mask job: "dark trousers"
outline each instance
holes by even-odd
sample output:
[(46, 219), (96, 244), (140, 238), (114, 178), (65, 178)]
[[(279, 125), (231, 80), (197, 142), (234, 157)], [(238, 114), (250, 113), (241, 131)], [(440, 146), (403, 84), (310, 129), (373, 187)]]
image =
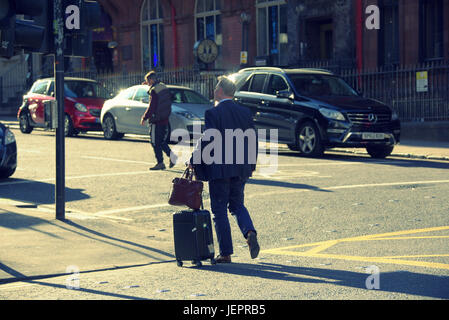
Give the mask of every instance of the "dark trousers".
[(231, 230), (227, 213), (228, 208), (235, 219), (244, 237), (246, 238), (249, 231), (257, 232), (254, 227), (248, 211), (244, 205), (244, 190), (247, 178), (235, 177), (234, 178), (213, 180), (209, 181), (209, 189), (211, 205), (211, 209), (214, 216), (213, 220), (219, 245), (220, 255), (225, 256), (233, 254), (233, 247), (232, 243)]
[(156, 157), (157, 163), (163, 163), (163, 151), (170, 159), (171, 150), (168, 145), (169, 137), (169, 128), (168, 124), (151, 124), (150, 129), (151, 141), (154, 151)]

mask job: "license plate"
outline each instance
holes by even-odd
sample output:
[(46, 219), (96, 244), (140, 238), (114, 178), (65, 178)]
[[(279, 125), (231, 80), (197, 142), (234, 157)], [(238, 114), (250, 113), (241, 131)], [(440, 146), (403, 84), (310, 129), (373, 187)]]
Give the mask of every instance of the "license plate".
[(368, 132), (366, 133), (362, 133), (362, 139), (365, 140), (381, 140), (385, 139), (385, 134), (383, 133), (372, 133)]

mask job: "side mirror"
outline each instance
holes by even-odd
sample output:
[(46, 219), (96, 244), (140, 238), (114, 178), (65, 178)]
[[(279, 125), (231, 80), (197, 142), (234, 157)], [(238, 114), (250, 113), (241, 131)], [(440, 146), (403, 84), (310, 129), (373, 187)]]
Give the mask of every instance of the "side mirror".
[(142, 98), (141, 101), (143, 103), (149, 103), (149, 98)]
[(53, 93), (52, 91), (50, 94), (51, 97), (54, 97), (55, 95), (54, 91)]
[(280, 91), (276, 91), (276, 96), (280, 98), (284, 98), (291, 99), (292, 97), (292, 93), (288, 90), (282, 90)]

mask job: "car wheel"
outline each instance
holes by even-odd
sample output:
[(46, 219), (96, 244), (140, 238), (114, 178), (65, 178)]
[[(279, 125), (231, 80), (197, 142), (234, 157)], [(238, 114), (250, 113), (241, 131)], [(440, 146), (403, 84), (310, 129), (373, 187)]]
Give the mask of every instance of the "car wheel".
[(104, 135), (104, 138), (108, 140), (115, 140), (120, 138), (124, 135), (117, 132), (116, 129), (115, 121), (112, 115), (108, 114), (104, 118), (102, 126)]
[(65, 137), (70, 137), (74, 135), (75, 135), (75, 131), (72, 120), (68, 114), (65, 114), (64, 123), (64, 133)]
[(29, 119), (29, 115), (28, 112), (25, 111), (21, 113), (19, 117), (19, 121), (20, 131), (25, 134), (28, 134), (32, 132), (33, 128), (30, 123)]
[(14, 169), (4, 170), (0, 170), (0, 179), (4, 179), (8, 178), (12, 175), (13, 175), (16, 169), (15, 167)]
[(307, 156), (317, 157), (323, 155), (324, 149), (321, 140), (320, 134), (316, 126), (311, 121), (307, 121), (300, 126), (297, 133), (297, 142), (298, 148), (302, 155)]
[(369, 155), (373, 158), (382, 159), (388, 157), (392, 152), (394, 148), (394, 146), (388, 145), (370, 145), (372, 146), (367, 146), (366, 149)]

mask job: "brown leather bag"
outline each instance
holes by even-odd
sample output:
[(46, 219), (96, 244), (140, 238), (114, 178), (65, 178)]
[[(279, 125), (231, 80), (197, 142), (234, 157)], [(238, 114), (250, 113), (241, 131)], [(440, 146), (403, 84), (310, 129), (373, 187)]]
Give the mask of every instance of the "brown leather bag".
[(171, 192), (168, 203), (175, 206), (186, 206), (192, 209), (197, 210), (201, 208), (202, 204), (203, 181), (193, 180), (194, 171), (188, 168), (184, 172), (181, 178), (174, 178)]

